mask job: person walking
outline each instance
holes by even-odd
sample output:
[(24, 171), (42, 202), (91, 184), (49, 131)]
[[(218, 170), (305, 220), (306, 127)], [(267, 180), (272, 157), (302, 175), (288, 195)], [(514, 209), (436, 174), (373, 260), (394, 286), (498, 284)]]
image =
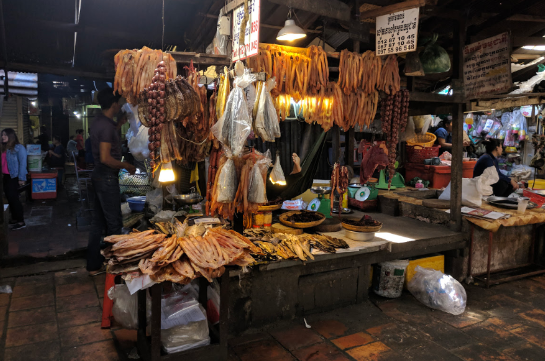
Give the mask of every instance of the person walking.
[(14, 225), (11, 230), (19, 230), (26, 227), (24, 220), (24, 213), (23, 206), (20, 201), (18, 189), (26, 183), (27, 169), (27, 153), (25, 147), (21, 145), (14, 130), (10, 128), (6, 128), (1, 132), (2, 142), (2, 164), (3, 186), (5, 195), (8, 201), (12, 216)]
[(136, 170), (135, 166), (121, 161), (122, 156), (120, 134), (121, 127), (127, 120), (125, 115), (119, 116), (117, 123), (112, 119), (121, 111), (120, 94), (114, 94), (113, 89), (108, 87), (99, 92), (97, 98), (103, 112), (93, 121), (93, 131), (91, 135), (92, 150), (95, 166), (91, 176), (95, 197), (92, 226), (89, 236), (87, 255), (87, 270), (91, 276), (98, 274), (101, 270), (104, 258), (100, 253), (100, 245), (103, 234), (107, 236), (121, 233), (122, 227), (121, 199), (118, 175), (120, 169), (126, 169), (130, 174), (134, 174)]

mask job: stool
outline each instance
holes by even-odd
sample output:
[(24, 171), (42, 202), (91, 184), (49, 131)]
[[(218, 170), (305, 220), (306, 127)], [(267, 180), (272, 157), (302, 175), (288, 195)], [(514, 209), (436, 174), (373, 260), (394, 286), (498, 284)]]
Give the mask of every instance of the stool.
[(108, 290), (115, 285), (115, 274), (106, 273), (105, 287), (104, 290), (103, 306), (102, 319), (101, 328), (105, 329), (111, 327), (111, 320), (113, 316), (112, 312), (113, 302), (108, 296)]

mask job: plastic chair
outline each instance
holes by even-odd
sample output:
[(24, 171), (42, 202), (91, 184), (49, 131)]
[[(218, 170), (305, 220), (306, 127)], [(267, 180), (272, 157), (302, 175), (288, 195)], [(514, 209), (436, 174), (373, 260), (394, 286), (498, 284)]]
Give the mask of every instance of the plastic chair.
[[(91, 209), (89, 201), (87, 209), (85, 206), (85, 202), (89, 197), (89, 183), (91, 179), (90, 177), (93, 170), (80, 169), (77, 162), (78, 152), (72, 152), (72, 158), (74, 162), (75, 172), (78, 192), (82, 207), (83, 210), (89, 210)], [(83, 194), (83, 193), (85, 193), (85, 198)]]

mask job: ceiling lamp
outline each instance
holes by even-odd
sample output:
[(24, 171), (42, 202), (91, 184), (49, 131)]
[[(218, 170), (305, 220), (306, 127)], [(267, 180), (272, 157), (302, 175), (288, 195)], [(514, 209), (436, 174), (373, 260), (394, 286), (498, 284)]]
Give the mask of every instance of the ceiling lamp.
[(159, 176), (159, 182), (163, 183), (172, 182), (176, 179), (175, 178), (171, 162), (166, 163), (162, 164)]
[(302, 38), (306, 37), (305, 31), (300, 27), (296, 25), (294, 20), (291, 18), (292, 10), (290, 6), (288, 14), (288, 18), (285, 22), (285, 26), (278, 32), (276, 39), (282, 41), (291, 41)]

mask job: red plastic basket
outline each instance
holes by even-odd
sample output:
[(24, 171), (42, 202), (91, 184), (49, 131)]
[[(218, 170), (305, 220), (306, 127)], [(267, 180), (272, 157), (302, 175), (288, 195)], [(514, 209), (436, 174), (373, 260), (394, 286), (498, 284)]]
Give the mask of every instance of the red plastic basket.
[(414, 146), (410, 145), (406, 145), (406, 149), (408, 162), (413, 163), (418, 163), (422, 164), (426, 158), (427, 159), (433, 158), (439, 156), (440, 146), (424, 147), (416, 145)]

